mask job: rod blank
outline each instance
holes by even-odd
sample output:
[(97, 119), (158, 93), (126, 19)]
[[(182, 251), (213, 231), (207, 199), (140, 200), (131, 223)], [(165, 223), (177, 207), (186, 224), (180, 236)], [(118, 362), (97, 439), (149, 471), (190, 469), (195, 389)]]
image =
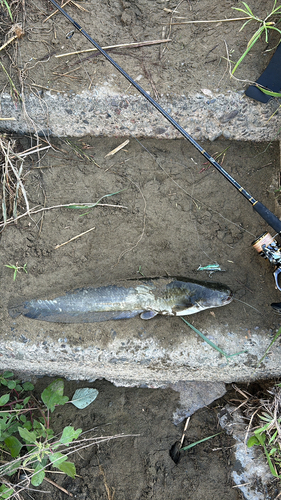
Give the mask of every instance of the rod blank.
[(91, 38), (89, 34), (60, 7), (55, 0), (50, 0), (53, 5), (60, 11), (77, 30), (83, 34), (83, 35), (130, 83), (132, 85), (152, 104), (173, 127), (199, 151), (209, 163), (213, 165), (237, 190), (250, 202), (254, 209), (277, 233), (281, 233), (281, 221), (268, 209), (261, 203), (259, 202), (240, 185), (215, 159), (200, 146), (191, 135), (185, 131), (156, 101), (135, 81), (124, 71), (122, 67), (103, 50), (96, 41)]

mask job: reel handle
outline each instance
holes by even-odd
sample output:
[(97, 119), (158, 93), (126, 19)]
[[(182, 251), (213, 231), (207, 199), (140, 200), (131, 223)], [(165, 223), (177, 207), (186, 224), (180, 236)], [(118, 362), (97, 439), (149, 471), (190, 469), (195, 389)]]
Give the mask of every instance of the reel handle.
[(281, 288), (278, 281), (278, 277), (281, 272), (281, 268), (279, 267), (274, 271), (273, 275), (275, 280), (275, 284), (278, 290), (281, 291)]

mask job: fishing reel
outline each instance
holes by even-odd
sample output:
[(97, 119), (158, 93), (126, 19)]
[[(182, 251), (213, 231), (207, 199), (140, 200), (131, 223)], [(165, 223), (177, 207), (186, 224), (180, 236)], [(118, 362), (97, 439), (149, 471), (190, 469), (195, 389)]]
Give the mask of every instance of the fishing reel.
[[(257, 239), (252, 242), (252, 245), (262, 257), (269, 260), (270, 263), (277, 267), (276, 268), (273, 274), (275, 280), (275, 284), (278, 290), (281, 291), (281, 287), (279, 284), (279, 275), (281, 272), (281, 248), (273, 237), (267, 232), (262, 233)], [(281, 307), (281, 303), (274, 303), (270, 305), (277, 311), (280, 312)]]

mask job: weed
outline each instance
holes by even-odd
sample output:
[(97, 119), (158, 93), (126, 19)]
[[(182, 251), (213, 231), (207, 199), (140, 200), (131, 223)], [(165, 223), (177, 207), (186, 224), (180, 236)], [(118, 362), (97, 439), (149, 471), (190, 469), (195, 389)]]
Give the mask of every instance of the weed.
[(281, 5), (276, 7), (277, 0), (274, 0), (274, 4), (270, 13), (263, 19), (260, 18), (254, 15), (248, 4), (246, 2), (242, 2), (245, 8), (239, 7), (233, 7), (233, 9), (242, 12), (250, 17), (243, 25), (240, 30), (241, 31), (249, 22), (253, 21), (259, 23), (259, 27), (249, 41), (246, 49), (234, 66), (232, 73), (233, 74), (257, 41), (261, 37), (264, 32), (265, 34), (265, 39), (268, 43), (268, 36), (269, 30), (276, 30), (281, 36), (281, 30), (276, 27), (276, 23), (271, 19), (275, 16), (281, 14)]
[(16, 262), (16, 265), (10, 265), (12, 264), (6, 265), (4, 266), (11, 269), (13, 269), (14, 272), (13, 277), (14, 282), (16, 279), (17, 273), (22, 269), (26, 274), (28, 273), (26, 269), (27, 263), (22, 266), (18, 266)]
[(141, 265), (140, 264), (137, 272), (137, 273), (141, 275), (142, 277), (146, 277), (145, 276), (142, 271), (141, 269)]
[(206, 342), (213, 348), (219, 352), (219, 353), (225, 357), (228, 362), (229, 357), (230, 358), (241, 354), (248, 352), (246, 351), (241, 351), (237, 353), (232, 354), (228, 354), (226, 353), (220, 348), (210, 340), (201, 332), (191, 324), (185, 319), (182, 317), (180, 318), (196, 333)]
[(13, 17), (12, 14), (11, 9), (7, 1), (8, 0), (0, 0), (1, 5), (5, 7), (10, 17), (11, 21), (13, 21)]
[(18, 92), (14, 83), (11, 77), (6, 69), (2, 63), (1, 61), (0, 64), (0, 65), (7, 78), (9, 82), (10, 88), (10, 94), (13, 100), (16, 102), (21, 99), (19, 92)]
[(195, 446), (212, 438), (222, 433), (220, 432), (202, 439), (198, 441), (192, 443), (186, 446), (181, 448), (181, 451), (185, 451), (190, 449)]
[(259, 85), (257, 85), (257, 88), (267, 95), (274, 97), (278, 97), (279, 98), (281, 97), (281, 93), (277, 92), (275, 92), (268, 90), (264, 88)]
[[(76, 390), (71, 401), (64, 394), (64, 382), (61, 378), (55, 380), (42, 391), (40, 404), (32, 394), (34, 387), (30, 382), (20, 383), (9, 370), (0, 376), (0, 387), (2, 395), (0, 397), (0, 450), (3, 454), (0, 467), (0, 500), (6, 500), (13, 497), (20, 498), (20, 492), (28, 488), (30, 481), (33, 486), (38, 486), (43, 482), (45, 475), (55, 468), (73, 478), (76, 476), (75, 464), (67, 459), (70, 455), (90, 446), (114, 439), (136, 436), (132, 435), (96, 436), (79, 438), (83, 429), (74, 429), (72, 425), (65, 426), (61, 433), (55, 435), (50, 426), (50, 414), (54, 411), (56, 406), (71, 403), (79, 409), (86, 408), (97, 397), (98, 391), (91, 388), (82, 388)], [(10, 454), (11, 461), (2, 459)], [(91, 431), (96, 429), (91, 429), (82, 434)]]
[(267, 355), (272, 346), (277, 340), (281, 334), (281, 328), (279, 328), (277, 332), (267, 348), (264, 354), (260, 360), (259, 360), (257, 365), (256, 366), (255, 371), (257, 370), (260, 365)]
[(45, 476), (45, 468), (50, 465), (72, 477), (75, 477), (76, 472), (74, 463), (68, 461), (68, 456), (65, 451), (69, 444), (78, 438), (83, 429), (75, 429), (71, 426), (66, 426), (59, 437), (54, 435), (53, 431), (50, 427), (50, 415), (54, 410), (56, 405), (63, 405), (70, 399), (63, 395), (64, 389), (64, 382), (60, 379), (55, 380), (42, 392), (41, 397), (45, 407), (41, 408), (31, 393), (34, 387), (29, 381), (21, 384), (19, 380), (13, 378), (13, 373), (7, 371), (0, 376), (0, 386), (5, 389), (5, 393), (0, 397), (0, 447), (5, 454), (9, 453), (13, 461), (7, 462), (0, 466), (0, 477), (1, 481), (0, 492), (0, 499), (4, 499), (18, 491), (17, 485), (6, 479), (19, 471), (30, 472), (32, 486), (40, 486)]
[(270, 391), (266, 391), (272, 396), (269, 400), (260, 399), (258, 402), (260, 406), (252, 414), (251, 423), (256, 412), (258, 420), (257, 426), (253, 430), (253, 435), (248, 439), (247, 444), (249, 448), (253, 446), (259, 446), (262, 448), (268, 463), (272, 475), (280, 479), (281, 479), (281, 431), (280, 427), (281, 423), (281, 384), (276, 384)]

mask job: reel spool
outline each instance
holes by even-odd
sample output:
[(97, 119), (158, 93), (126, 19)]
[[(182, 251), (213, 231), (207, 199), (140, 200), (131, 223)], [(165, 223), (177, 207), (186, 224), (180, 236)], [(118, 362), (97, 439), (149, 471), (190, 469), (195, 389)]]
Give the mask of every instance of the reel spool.
[[(262, 233), (257, 239), (252, 242), (252, 245), (262, 257), (269, 260), (270, 263), (276, 266), (276, 268), (273, 274), (275, 280), (275, 284), (278, 290), (281, 291), (281, 287), (278, 281), (278, 277), (281, 272), (281, 248), (273, 237), (267, 232)], [(281, 312), (281, 303), (274, 303), (271, 305), (275, 311)]]

